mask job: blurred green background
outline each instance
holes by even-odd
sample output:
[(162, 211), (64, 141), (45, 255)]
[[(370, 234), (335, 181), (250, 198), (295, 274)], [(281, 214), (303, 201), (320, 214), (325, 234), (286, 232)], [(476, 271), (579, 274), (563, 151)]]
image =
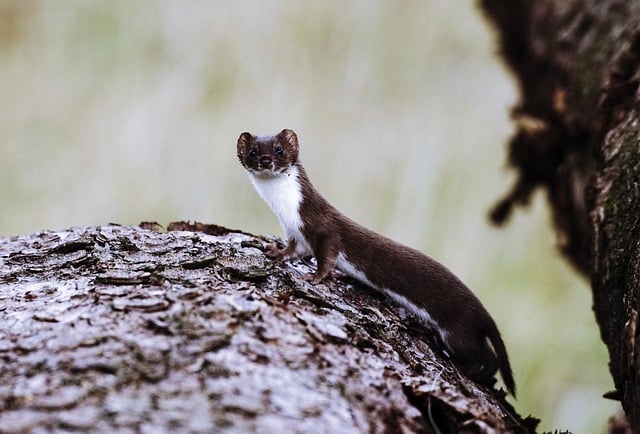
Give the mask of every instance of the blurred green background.
[(216, 223), (253, 232), (282, 234), (275, 218), (256, 195), (235, 157), (235, 141), (243, 130), (265, 135), (291, 127), (300, 134), (302, 159), (318, 189), (343, 212), (371, 228), (423, 250), (448, 265), (479, 295), (500, 326), (512, 359), (520, 395), (515, 405), (520, 414), (542, 417), (541, 430), (568, 429), (578, 433), (602, 433), (608, 418), (619, 406), (600, 397), (613, 386), (607, 371), (607, 357), (591, 312), (591, 296), (585, 280), (575, 274), (557, 252), (544, 197), (539, 193), (531, 208), (517, 213), (505, 229), (493, 229), (486, 220), (487, 209), (508, 189), (514, 175), (505, 169), (506, 142), (513, 128), (508, 114), (517, 99), (514, 81), (496, 57), (494, 33), (471, 2), (440, 0), (395, 2), (379, 0), (304, 2), (277, 0), (266, 2), (113, 0), (106, 2), (71, 0), (65, 2), (0, 0), (0, 235), (114, 222), (133, 225), (143, 220), (169, 221), (187, 219)]

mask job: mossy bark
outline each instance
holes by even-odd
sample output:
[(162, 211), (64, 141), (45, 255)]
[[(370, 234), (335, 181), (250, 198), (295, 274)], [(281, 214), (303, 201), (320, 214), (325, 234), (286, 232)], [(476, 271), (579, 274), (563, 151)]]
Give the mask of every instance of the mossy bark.
[(640, 298), (640, 107), (638, 89), (640, 82), (640, 1), (636, 0), (481, 0), (480, 5), (497, 28), (501, 54), (520, 84), (521, 101), (513, 112), (518, 127), (510, 144), (510, 163), (518, 172), (518, 179), (512, 190), (493, 210), (492, 217), (496, 223), (504, 223), (515, 204), (526, 204), (535, 189), (540, 188), (546, 192), (553, 213), (560, 249), (576, 268), (591, 279), (595, 316), (610, 354), (610, 368), (619, 398), (634, 430), (640, 432), (640, 328), (637, 323)]

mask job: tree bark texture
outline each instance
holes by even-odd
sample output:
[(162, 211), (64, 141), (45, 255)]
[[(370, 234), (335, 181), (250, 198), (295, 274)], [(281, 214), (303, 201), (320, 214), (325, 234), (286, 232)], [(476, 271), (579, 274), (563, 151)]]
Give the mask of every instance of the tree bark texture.
[(574, 266), (591, 280), (595, 316), (610, 356), (610, 369), (617, 391), (611, 395), (620, 399), (633, 430), (640, 433), (640, 326), (637, 319), (640, 297), (640, 40), (640, 0), (480, 0), (481, 7), (497, 28), (501, 54), (519, 82), (521, 100), (513, 114), (518, 128), (510, 143), (509, 163), (518, 171), (518, 179), (512, 190), (493, 210), (492, 217), (496, 223), (504, 222), (515, 204), (526, 204), (536, 187), (545, 190), (553, 214), (560, 249)]
[(443, 356), (433, 336), (385, 297), (344, 277), (336, 276), (314, 287), (301, 278), (310, 268), (308, 264), (273, 262), (263, 254), (269, 240), (211, 225), (175, 223), (164, 233), (157, 224), (144, 224), (143, 228), (112, 225), (32, 234), (0, 239), (0, 433), (59, 431), (116, 433), (120, 432), (329, 433), (532, 432), (536, 420), (522, 421), (504, 399), (504, 393), (478, 386), (464, 376)]

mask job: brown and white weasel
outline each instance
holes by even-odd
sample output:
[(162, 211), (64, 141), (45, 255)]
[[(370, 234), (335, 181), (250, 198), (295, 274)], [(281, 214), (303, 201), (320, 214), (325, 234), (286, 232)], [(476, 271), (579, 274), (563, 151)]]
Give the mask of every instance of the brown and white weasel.
[(327, 277), (335, 267), (350, 276), (382, 292), (411, 311), (424, 323), (437, 331), (448, 352), (466, 375), (482, 384), (492, 384), (492, 379), (498, 369), (509, 392), (515, 396), (515, 385), (505, 346), (494, 321), (478, 299), (458, 278), (443, 265), (419, 251), (394, 241), (362, 226), (340, 213), (314, 188), (298, 158), (299, 148), (298, 138), (294, 131), (286, 129), (274, 136), (258, 137), (246, 132), (240, 135), (237, 144), (237, 156), (249, 175), (251, 181), (259, 194), (276, 215), (288, 238), (288, 245), (282, 251), (271, 245), (268, 255), (282, 260), (313, 255), (317, 261), (317, 271), (304, 277), (315, 285)]

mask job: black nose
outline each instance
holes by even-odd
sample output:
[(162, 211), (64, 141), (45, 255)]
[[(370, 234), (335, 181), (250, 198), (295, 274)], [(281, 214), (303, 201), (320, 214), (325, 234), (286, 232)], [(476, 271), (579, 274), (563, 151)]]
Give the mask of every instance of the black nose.
[(272, 158), (268, 156), (264, 156), (259, 159), (261, 165), (264, 166), (270, 165), (272, 161)]

